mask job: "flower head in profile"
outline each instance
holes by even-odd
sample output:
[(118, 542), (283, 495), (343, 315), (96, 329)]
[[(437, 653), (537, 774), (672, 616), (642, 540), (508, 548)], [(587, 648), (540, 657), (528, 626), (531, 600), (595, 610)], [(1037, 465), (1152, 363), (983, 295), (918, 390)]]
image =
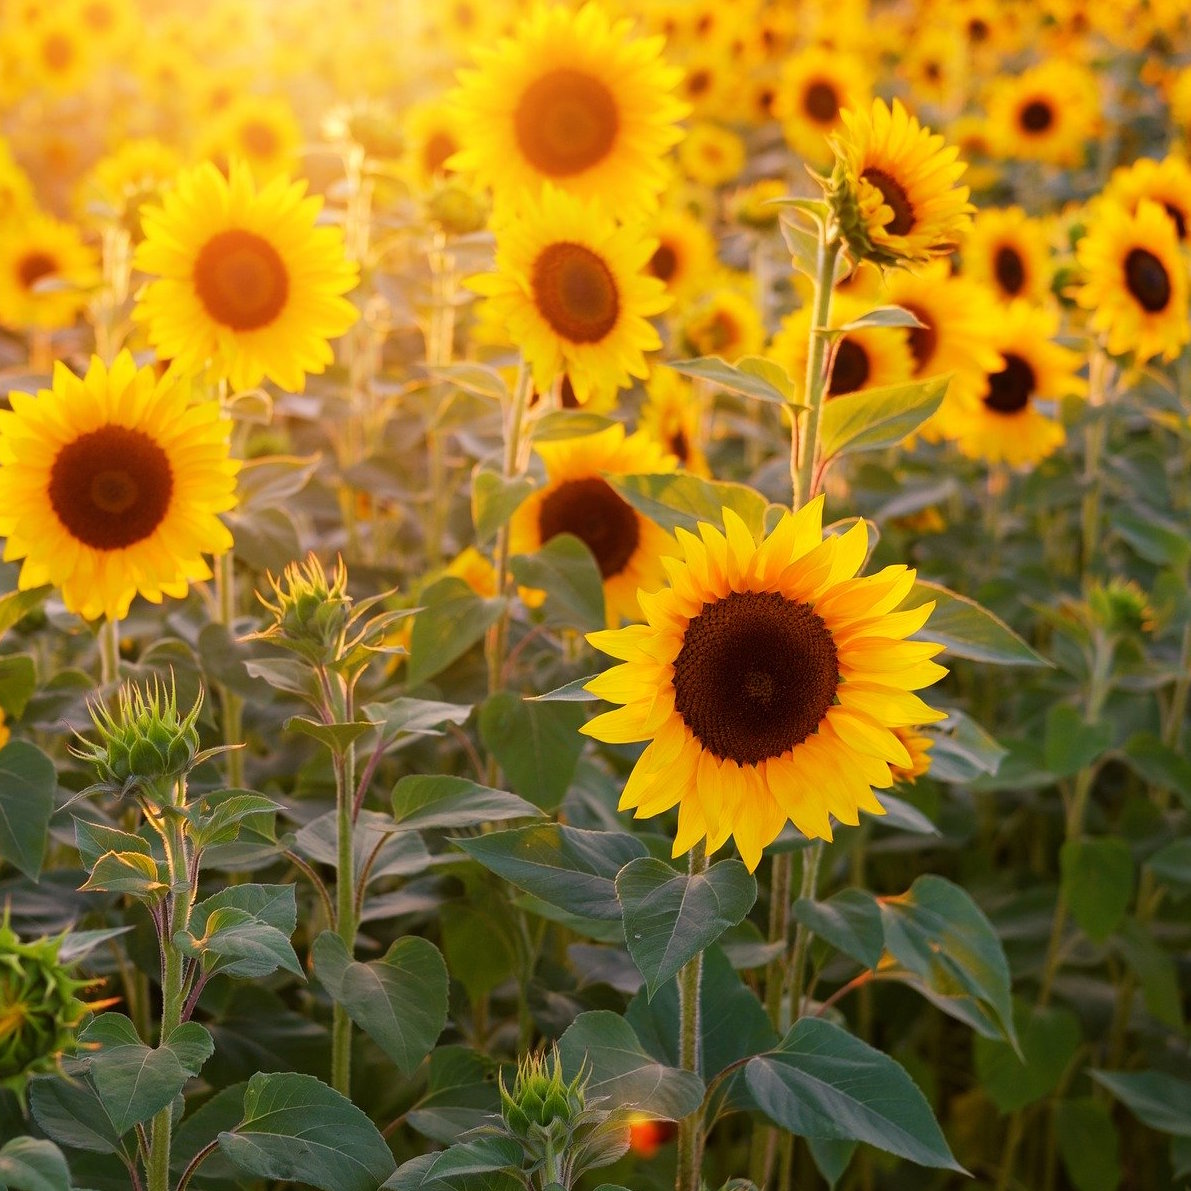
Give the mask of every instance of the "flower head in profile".
[(190, 402), (190, 385), (172, 378), (159, 379), (150, 367), (138, 369), (129, 353), (123, 351), (109, 368), (96, 356), (83, 379), (56, 364), (51, 388), (35, 395), (11, 393), (12, 410), (0, 412), (0, 536), (5, 537), (4, 561), (24, 560), (17, 583), (22, 590), (48, 583), (60, 588), (67, 608), (87, 618), (122, 618), (137, 593), (154, 602), (186, 595), (190, 583), (212, 577), (204, 555), (219, 555), (232, 547), (232, 537), (217, 515), (234, 507), (237, 464), (229, 455), (230, 424), (214, 401)]
[(647, 818), (678, 807), (675, 857), (705, 838), (711, 852), (733, 837), (750, 871), (788, 821), (807, 837), (832, 838), (831, 818), (854, 826), (860, 810), (884, 813), (871, 788), (888, 788), (894, 780), (892, 767), (912, 768), (914, 760), (895, 730), (944, 718), (914, 693), (947, 673), (931, 660), (943, 646), (905, 639), (924, 627), (934, 604), (897, 612), (912, 590), (916, 572), (898, 565), (858, 578), (868, 551), (868, 532), (863, 520), (841, 535), (823, 537), (821, 496), (793, 515), (788, 513), (760, 541), (732, 510), (724, 510), (724, 532), (702, 523), (697, 535), (678, 529), (681, 557), (663, 559), (670, 585), (653, 594), (640, 594), (645, 623), (588, 635), (594, 645), (622, 662), (588, 683), (590, 692), (623, 706), (589, 720), (582, 731), (608, 743), (648, 742), (625, 787), (619, 806)]
[(968, 202), (969, 188), (957, 184), (966, 167), (958, 158), (958, 149), (922, 125), (895, 99), (891, 108), (878, 98), (868, 110), (842, 111), (843, 130), (831, 139), (837, 162), (828, 188), (832, 206), (853, 257), (887, 265), (921, 262), (953, 251), (968, 225), (973, 208)]
[(182, 174), (160, 205), (143, 211), (145, 238), (136, 252), (135, 266), (153, 277), (139, 297), (133, 317), (145, 325), (149, 342), (182, 373), (194, 376), (209, 366), (237, 390), (251, 388), (267, 377), (290, 392), (303, 389), (306, 375), (322, 372), (334, 357), (328, 340), (344, 333), (358, 317), (355, 307), (343, 297), (357, 283), (357, 267), (346, 258), (342, 231), (315, 225), (322, 199), (304, 196), (305, 184), (276, 177), (258, 191), (246, 166), (234, 162), (227, 179), (208, 161)]

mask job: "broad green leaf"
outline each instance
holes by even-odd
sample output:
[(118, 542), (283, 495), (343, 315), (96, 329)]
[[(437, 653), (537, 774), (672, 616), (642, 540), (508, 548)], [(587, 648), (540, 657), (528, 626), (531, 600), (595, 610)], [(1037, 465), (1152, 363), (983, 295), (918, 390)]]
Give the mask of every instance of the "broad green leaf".
[(984, 1091), (1003, 1114), (1017, 1110), (1044, 1098), (1058, 1086), (1081, 1041), (1080, 1021), (1067, 1009), (1053, 1007), (1033, 1008), (1015, 1001), (1016, 1025), (1023, 1061), (1006, 1042), (977, 1035), (973, 1043), (977, 1076)]
[(905, 602), (909, 606), (918, 606), (928, 601), (935, 601), (935, 607), (926, 625), (914, 638), (939, 643), (955, 656), (995, 664), (1031, 666), (1051, 666), (1050, 662), (1040, 656), (1002, 621), (992, 613), (974, 601), (935, 583), (919, 580)]
[(303, 716), (294, 716), (285, 720), (283, 726), (286, 731), (300, 732), (318, 741), (337, 755), (346, 754), (348, 750), (360, 737), (376, 728), (376, 724), (361, 720), (337, 723), (322, 723)]
[(0, 1150), (0, 1191), (71, 1191), (70, 1172), (64, 1156), (52, 1142), (28, 1137), (17, 1137), (7, 1142)]
[(293, 885), (272, 886), (245, 884), (227, 888), (198, 904), (194, 909), (188, 931), (175, 933), (174, 942), (185, 954), (201, 960), (206, 971), (251, 979), (261, 977), (281, 968), (301, 977), (303, 973), (289, 940), (296, 924), (296, 899)]
[(1191, 1138), (1191, 1081), (1155, 1071), (1126, 1073), (1090, 1070), (1091, 1077), (1106, 1088), (1146, 1125), (1154, 1130), (1180, 1137)]
[(239, 508), (266, 511), (280, 507), (304, 488), (316, 471), (321, 457), (316, 453), (305, 457), (274, 455), (247, 460), (243, 463), (237, 477), (237, 495)]
[(526, 475), (506, 479), (497, 472), (478, 466), (473, 472), (471, 491), (471, 506), (477, 546), (483, 546), (493, 539), (501, 526), (507, 523), (517, 509), (535, 488), (532, 481)]
[(402, 734), (415, 735), (442, 735), (442, 726), (448, 724), (463, 724), (469, 717), (473, 707), (468, 704), (458, 704), (407, 697), (398, 697), (388, 701), (367, 704), (362, 708), (363, 716), (380, 726), (381, 735), (386, 739), (396, 738)]
[(704, 1094), (704, 1084), (696, 1074), (664, 1065), (646, 1053), (629, 1023), (614, 1012), (600, 1010), (580, 1014), (559, 1039), (558, 1048), (566, 1078), (576, 1075), (586, 1059), (592, 1070), (587, 1088), (588, 1098), (607, 1096), (610, 1104), (622, 1108), (635, 1108), (660, 1118), (679, 1120), (698, 1109)]
[(447, 775), (410, 775), (399, 780), (392, 792), (394, 820), (405, 830), (421, 830), (478, 826), (486, 822), (540, 817), (542, 812), (538, 808), (511, 793), (478, 784), (465, 778)]
[(505, 604), (500, 598), (484, 600), (460, 579), (449, 575), (433, 583), (421, 593), (420, 600), (425, 606), (414, 619), (410, 635), (410, 655), (408, 663), (408, 685), (415, 688), (448, 667), (482, 639), (489, 628), (501, 617)]
[(626, 944), (645, 981), (650, 998), (694, 956), (714, 943), (724, 931), (744, 919), (757, 899), (757, 882), (739, 860), (725, 860), (712, 865), (702, 874), (684, 874), (662, 860), (646, 857), (631, 861), (617, 875), (614, 888), (621, 904)]
[(412, 936), (396, 940), (381, 959), (365, 963), (353, 960), (339, 936), (328, 929), (318, 936), (311, 951), (316, 974), (335, 1000), (347, 1010), (353, 1021), (381, 1047), (402, 1073), (409, 1076), (429, 1052), (446, 1024), (448, 1007), (448, 980), (446, 966), (437, 948), (427, 940)]
[(945, 731), (932, 733), (934, 743), (931, 753), (931, 776), (939, 780), (951, 782), (965, 782), (984, 774), (996, 774), (1007, 751), (970, 717), (952, 710)]
[(886, 1055), (824, 1019), (805, 1018), (796, 1023), (777, 1048), (750, 1060), (746, 1067), (746, 1080), (757, 1107), (777, 1125), (797, 1135), (835, 1140), (863, 1141), (921, 1165), (965, 1172), (955, 1160), (921, 1091), (902, 1067)]
[(508, 901), (495, 890), (483, 889), (472, 895), (444, 905), (439, 912), (442, 945), (452, 979), (463, 987), (473, 1003), (508, 981), (524, 973), (526, 965), (524, 931)]
[(441, 1046), (432, 1052), (428, 1062), (429, 1072), (427, 1091), (408, 1114), (409, 1125), (420, 1133), (437, 1142), (449, 1144), (499, 1110), (499, 1099), (491, 1062), (471, 1049), (461, 1046)]
[(1075, 1191), (1117, 1191), (1123, 1177), (1118, 1134), (1108, 1107), (1089, 1097), (1062, 1101), (1056, 1106), (1054, 1124), (1059, 1153), (1068, 1178)]
[(42, 585), (28, 590), (8, 592), (0, 597), (0, 633), (6, 632), (31, 611), (39, 607), (53, 590), (52, 585)]
[(913, 432), (940, 407), (950, 378), (943, 377), (891, 386), (861, 390), (836, 396), (824, 403), (820, 427), (820, 449), (824, 460), (860, 451), (881, 449), (896, 445)]
[(30, 1112), (43, 1132), (60, 1145), (102, 1154), (118, 1153), (121, 1149), (120, 1133), (113, 1124), (103, 1101), (85, 1077), (85, 1064), (71, 1062), (65, 1065), (65, 1078), (60, 1074), (34, 1076), (28, 1086)]
[(84, 868), (90, 871), (101, 857), (110, 852), (125, 853), (139, 853), (147, 857), (151, 855), (152, 850), (149, 841), (139, 836), (74, 816), (76, 846)]
[(1171, 952), (1157, 942), (1149, 931), (1141, 927), (1133, 920), (1127, 919), (1120, 927), (1112, 942), (1140, 981), (1145, 1007), (1160, 1022), (1179, 1032), (1183, 1030), (1183, 1013), (1178, 973)]
[(595, 675), (592, 675), (576, 679), (544, 694), (533, 696), (526, 696), (526, 702), (590, 702), (597, 701), (597, 697), (586, 689), (586, 685), (591, 682)]
[(89, 891), (100, 891), (129, 894), (140, 898), (157, 899), (165, 895), (169, 887), (161, 878), (164, 874), (157, 862), (150, 856), (136, 850), (135, 852), (107, 852), (93, 864), (89, 878), (79, 889)]
[(189, 1079), (197, 1074), (214, 1049), (210, 1034), (199, 1023), (187, 1022), (174, 1029), (162, 1045), (155, 1049), (143, 1044), (130, 1019), (122, 1014), (107, 1012), (94, 1019), (79, 1035), (80, 1043), (98, 1048), (89, 1052), (90, 1078), (116, 1131), (121, 1135), (170, 1105)]
[(213, 845), (236, 842), (244, 831), (260, 840), (269, 841), (275, 839), (275, 816), (280, 804), (262, 795), (250, 791), (227, 790), (204, 796), (193, 810), (191, 818), (193, 836), (196, 846), (205, 848)]
[(500, 373), (497, 369), (474, 363), (456, 363), (426, 367), (429, 375), (454, 387), (501, 403), (510, 397), (508, 387)]
[(788, 405), (793, 402), (793, 385), (788, 376), (775, 362), (755, 357), (744, 357), (733, 366), (719, 357), (712, 356), (669, 362), (667, 366), (684, 375), (705, 381), (718, 388), (750, 398), (773, 404)]
[(1067, 840), (1060, 850), (1061, 885), (1075, 922), (1093, 942), (1102, 943), (1114, 932), (1123, 919), (1132, 897), (1134, 881), (1134, 864), (1131, 850), (1125, 841), (1115, 837), (1096, 839)]
[(0, 707), (10, 718), (18, 718), (22, 715), (30, 697), (36, 688), (36, 668), (33, 657), (27, 654), (0, 655)]
[(858, 962), (866, 969), (875, 969), (884, 949), (884, 934), (880, 906), (873, 895), (862, 889), (845, 889), (822, 902), (800, 897), (793, 905), (793, 917), (834, 947)]
[(429, 1176), (429, 1170), (444, 1152), (435, 1152), (420, 1155), (404, 1163), (382, 1186), (382, 1191), (524, 1191), (525, 1185), (522, 1179), (506, 1172), (491, 1170), (456, 1177), (439, 1175)]
[(884, 328), (924, 328), (925, 326), (911, 311), (896, 305), (886, 305), (873, 308), (857, 318), (839, 326), (835, 331), (842, 333), (871, 327)]
[(1167, 746), (1156, 734), (1146, 732), (1133, 735), (1126, 742), (1123, 749), (1123, 758), (1127, 764), (1155, 789), (1169, 789), (1178, 794), (1185, 807), (1191, 810), (1191, 761), (1180, 752)]
[(685, 473), (655, 475), (607, 476), (608, 483), (633, 507), (669, 533), (680, 527), (695, 533), (701, 521), (719, 528), (723, 527), (723, 509), (729, 508), (738, 513), (754, 534), (760, 533), (768, 503), (762, 495), (746, 485), (705, 479)]
[(519, 1170), (523, 1166), (525, 1153), (521, 1143), (514, 1138), (490, 1136), (456, 1144), (436, 1155), (425, 1171), (424, 1178), (457, 1178), (482, 1174), (511, 1167)]
[(886, 946), (897, 961), (943, 997), (969, 996), (989, 1007), (1003, 1036), (1016, 1046), (1008, 964), (1001, 944), (990, 922), (966, 891), (946, 879), (929, 874), (919, 877), (904, 895), (880, 899)]
[(816, 277), (818, 268), (819, 238), (816, 234), (783, 217), (780, 221), (780, 229), (795, 268), (812, 279)]
[(394, 1172), (395, 1162), (382, 1136), (368, 1117), (347, 1099), (311, 1075), (290, 1073), (274, 1074), (258, 1073), (251, 1078), (244, 1094), (244, 1118), (234, 1129), (218, 1134), (219, 1151), (240, 1171), (254, 1177), (308, 1184), (323, 1191), (374, 1191)]
[(544, 811), (552, 811), (560, 804), (570, 785), (584, 742), (578, 730), (586, 718), (584, 709), (567, 702), (547, 703), (526, 701), (515, 691), (500, 691), (488, 698), (479, 711), (480, 738), (497, 760), (511, 789)]
[(849, 1166), (859, 1143), (852, 1141), (844, 1141), (816, 1138), (807, 1138), (807, 1144), (818, 1170), (828, 1184), (830, 1191), (834, 1191)]
[(545, 823), (453, 841), (471, 857), (512, 884), (550, 904), (580, 916), (616, 921), (621, 915), (614, 882), (618, 872), (630, 861), (647, 855), (645, 844), (628, 833), (592, 831)]
[(1106, 720), (1093, 724), (1086, 722), (1080, 712), (1070, 705), (1056, 704), (1047, 711), (1043, 751), (1046, 768), (1057, 777), (1067, 777), (1092, 764), (1108, 750), (1112, 741), (1112, 727)]
[(583, 437), (601, 432), (614, 424), (614, 420), (588, 410), (561, 409), (549, 411), (538, 418), (532, 427), (531, 436), (535, 442), (564, 440)]
[(57, 783), (55, 767), (49, 757), (32, 743), (10, 739), (0, 750), (0, 859), (8, 862), (32, 881), (38, 880), (46, 850), (49, 822), (54, 810), (54, 799)]
[(1191, 558), (1191, 546), (1184, 525), (1151, 509), (1135, 512), (1118, 504), (1112, 509), (1111, 526), (1140, 557), (1159, 566), (1169, 567), (1177, 573), (1184, 573)]
[(1147, 859), (1146, 864), (1159, 880), (1184, 886), (1191, 886), (1191, 839), (1182, 839), (1173, 842), (1160, 849)]
[(583, 632), (598, 630), (606, 626), (603, 582), (599, 568), (591, 551), (580, 539), (567, 532), (551, 538), (535, 554), (514, 556), (510, 561), (510, 568), (517, 582), (525, 587), (546, 592), (546, 600), (543, 609), (548, 623)]
[[(354, 862), (353, 868), (358, 880), (365, 864), (370, 864), (368, 882), (374, 881), (384, 876), (409, 876), (423, 871), (431, 865), (431, 858), (422, 839), (416, 832), (405, 830), (391, 815), (363, 809), (357, 817), (352, 833)], [(302, 827), (294, 837), (294, 849), (307, 858), (335, 868), (338, 864), (337, 841), (338, 832), (336, 811), (329, 811)]]

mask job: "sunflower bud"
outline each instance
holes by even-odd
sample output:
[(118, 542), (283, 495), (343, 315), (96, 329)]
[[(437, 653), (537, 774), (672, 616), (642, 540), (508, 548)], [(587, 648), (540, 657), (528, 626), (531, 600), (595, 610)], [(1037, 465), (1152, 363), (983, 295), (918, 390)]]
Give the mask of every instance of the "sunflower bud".
[(23, 943), (11, 928), (6, 914), (0, 924), (0, 1083), (31, 1072), (53, 1069), (63, 1051), (71, 1046), (75, 1029), (90, 1007), (75, 995), (90, 983), (74, 979), (67, 965), (60, 962), (58, 955), (64, 936)]
[(1113, 578), (1106, 585), (1095, 581), (1088, 590), (1087, 605), (1090, 622), (1112, 636), (1138, 635), (1151, 631), (1154, 626), (1153, 612), (1146, 595), (1135, 581)]
[(327, 664), (336, 660), (342, 648), (344, 634), (352, 617), (352, 599), (347, 593), (347, 570), (339, 558), (332, 576), (328, 577), (317, 557), (311, 552), (303, 563), (290, 563), (285, 569), (280, 581), (268, 575), (276, 599), (272, 603), (258, 592), (258, 598), (273, 617), (274, 623), (255, 637), (270, 640), (305, 657), (314, 664)]
[(489, 213), (487, 202), (474, 190), (454, 179), (448, 179), (438, 185), (428, 197), (426, 207), (428, 217), (448, 234), (465, 235), (479, 231), (486, 225)]
[(175, 688), (156, 681), (144, 690), (129, 682), (119, 690), (115, 714), (103, 703), (93, 704), (89, 710), (101, 740), (93, 742), (80, 738), (82, 744), (72, 750), (77, 757), (93, 764), (98, 772), (100, 786), (117, 793), (156, 791), (160, 796), (190, 771), (200, 758), (197, 720), (203, 701), (201, 688), (194, 704), (185, 715), (179, 713)]
[(510, 1132), (531, 1145), (549, 1136), (567, 1133), (584, 1111), (587, 1073), (583, 1070), (569, 1083), (564, 1082), (560, 1060), (556, 1050), (549, 1054), (530, 1055), (520, 1063), (511, 1095), (500, 1083), (503, 1117)]

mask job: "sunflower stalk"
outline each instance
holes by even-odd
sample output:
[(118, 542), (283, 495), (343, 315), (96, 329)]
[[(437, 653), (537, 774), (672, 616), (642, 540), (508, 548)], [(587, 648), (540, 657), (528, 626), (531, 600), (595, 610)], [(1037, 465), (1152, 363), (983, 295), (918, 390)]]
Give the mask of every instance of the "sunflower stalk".
[[(700, 951), (681, 970), (678, 977), (680, 1067), (697, 1075), (701, 1074), (700, 1017), (700, 995), (704, 952)], [(700, 1191), (702, 1154), (705, 1139), (703, 1115), (701, 1106), (679, 1122), (675, 1191)], [(690, 877), (702, 874), (709, 868), (705, 842), (701, 840), (688, 852), (688, 870)]]
[[(243, 725), (243, 699), (225, 684), (220, 684), (218, 688), (220, 701), (223, 739), (226, 748), (227, 782), (230, 789), (244, 788)], [(220, 556), (216, 563), (217, 606), (219, 622), (232, 634), (236, 612), (236, 589), (234, 552), (230, 550)]]
[(105, 688), (118, 682), (119, 678), (119, 623), (117, 619), (105, 617), (100, 624), (98, 634), (98, 643), (100, 662), (100, 684)]
[[(433, 282), (431, 311), (426, 337), (427, 364), (433, 369), (448, 366), (452, 361), (455, 326), (455, 299), (458, 281), (458, 273), (455, 254), (450, 249), (447, 234), (441, 230), (436, 230), (428, 257)], [(450, 492), (446, 479), (444, 436), (436, 425), (427, 430), (431, 495), (431, 521), (427, 539), (427, 562), (432, 569), (441, 564)]]
[(1108, 433), (1108, 420), (1100, 412), (1107, 402), (1108, 379), (1111, 367), (1107, 353), (1098, 346), (1091, 354), (1089, 362), (1089, 388), (1088, 403), (1094, 418), (1086, 431), (1084, 466), (1084, 492), (1081, 505), (1081, 549), (1080, 562), (1083, 572), (1088, 572), (1095, 556), (1099, 538), (1103, 477), (1103, 455)]

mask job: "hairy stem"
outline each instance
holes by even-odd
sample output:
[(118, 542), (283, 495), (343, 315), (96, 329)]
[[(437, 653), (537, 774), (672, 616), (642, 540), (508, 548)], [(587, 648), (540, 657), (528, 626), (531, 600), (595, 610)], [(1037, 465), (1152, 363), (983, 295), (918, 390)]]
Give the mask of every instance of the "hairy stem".
[[(701, 1074), (700, 1033), (700, 996), (703, 956), (700, 950), (679, 972), (679, 1026), (680, 1066), (685, 1070)], [(679, 1123), (678, 1152), (675, 1191), (699, 1191), (704, 1138), (702, 1105)], [(693, 876), (706, 872), (708, 861), (704, 844), (701, 840), (688, 854), (688, 871)]]

